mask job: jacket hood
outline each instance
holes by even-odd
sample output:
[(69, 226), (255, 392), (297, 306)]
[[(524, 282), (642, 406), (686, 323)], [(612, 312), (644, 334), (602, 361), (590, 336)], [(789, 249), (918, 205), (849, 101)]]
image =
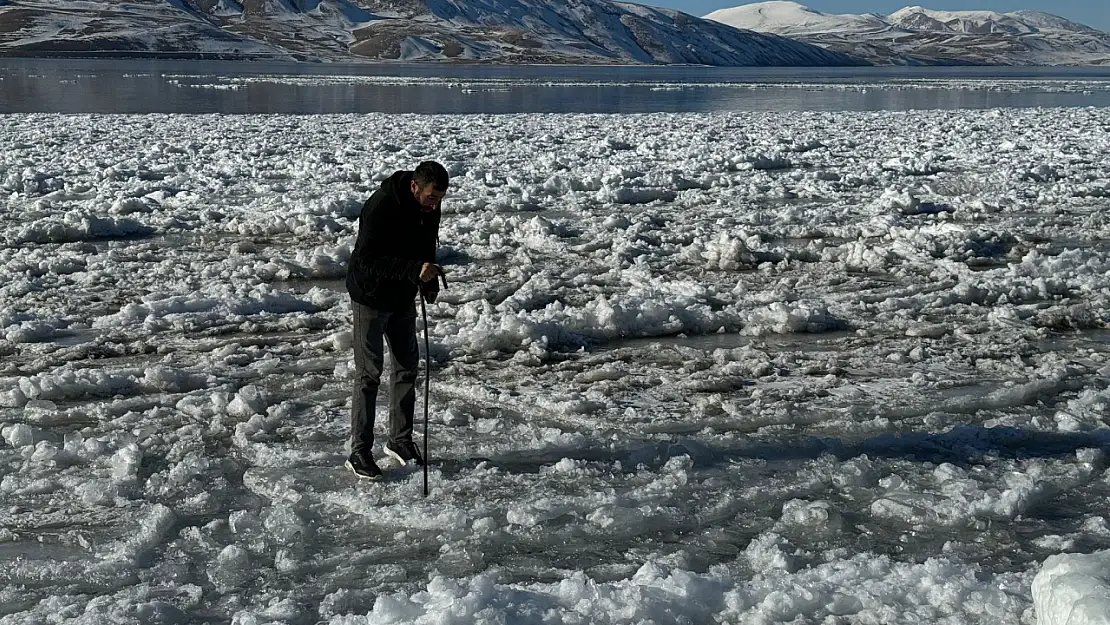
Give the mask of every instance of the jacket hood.
[(402, 206), (411, 206), (417, 203), (411, 191), (411, 184), (413, 172), (409, 171), (397, 171), (381, 183), (381, 188), (393, 198)]

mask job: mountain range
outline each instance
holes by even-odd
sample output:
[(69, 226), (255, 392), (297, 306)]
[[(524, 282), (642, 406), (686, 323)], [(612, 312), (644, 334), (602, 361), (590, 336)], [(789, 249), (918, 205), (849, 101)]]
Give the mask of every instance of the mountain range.
[(740, 28), (792, 37), (880, 64), (929, 65), (942, 64), (969, 65), (1110, 65), (1110, 34), (1051, 14), (1034, 11), (999, 12), (987, 11), (936, 11), (916, 6), (904, 8), (890, 15), (868, 14), (827, 14), (790, 1), (772, 1), (744, 5), (711, 13), (706, 18)]
[(935, 11), (915, 6), (887, 15), (826, 14), (789, 1), (760, 2), (717, 11), (700, 19), (679, 11), (610, 0), (132, 0), (124, 3), (107, 0), (0, 0), (0, 56), (70, 55), (93, 56), (149, 56), (334, 61), (406, 61), (613, 64), (692, 64), (726, 66), (938, 65), (1110, 65), (1110, 34), (1051, 14), (1039, 12)]
[(696, 64), (726, 66), (785, 65), (821, 66), (867, 64), (848, 55), (770, 33), (757, 33), (676, 11), (607, 0), (189, 0), (130, 0), (127, 4), (105, 0), (0, 0), (0, 55), (17, 56), (39, 55), (168, 56), (339, 61), (441, 61), (519, 63), (581, 63)]

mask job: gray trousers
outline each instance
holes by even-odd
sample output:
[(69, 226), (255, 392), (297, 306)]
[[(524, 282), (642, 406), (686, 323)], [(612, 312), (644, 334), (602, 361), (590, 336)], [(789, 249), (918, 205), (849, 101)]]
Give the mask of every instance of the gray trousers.
[(379, 311), (352, 301), (354, 328), (353, 342), (355, 370), (351, 417), (351, 452), (370, 454), (374, 441), (375, 404), (384, 362), (383, 335), (389, 346), (392, 371), (390, 389), (389, 422), (391, 442), (412, 441), (415, 403), (415, 384), (418, 372), (419, 355), (416, 331), (416, 312), (414, 303), (407, 310), (395, 312)]

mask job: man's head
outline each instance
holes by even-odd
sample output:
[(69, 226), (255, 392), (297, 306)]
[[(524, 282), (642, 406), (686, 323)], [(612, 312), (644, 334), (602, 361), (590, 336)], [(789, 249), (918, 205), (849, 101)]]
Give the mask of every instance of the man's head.
[(410, 188), (417, 203), (426, 211), (435, 209), (446, 195), (449, 185), (449, 175), (445, 168), (437, 162), (427, 161), (419, 164), (413, 174)]

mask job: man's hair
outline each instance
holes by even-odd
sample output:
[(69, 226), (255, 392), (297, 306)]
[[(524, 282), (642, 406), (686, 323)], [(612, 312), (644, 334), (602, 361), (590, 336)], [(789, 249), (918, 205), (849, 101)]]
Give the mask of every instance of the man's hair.
[(440, 163), (433, 161), (425, 161), (418, 165), (413, 174), (413, 180), (418, 186), (422, 188), (431, 183), (437, 191), (444, 192), (448, 190), (449, 184), (449, 175), (446, 169)]

